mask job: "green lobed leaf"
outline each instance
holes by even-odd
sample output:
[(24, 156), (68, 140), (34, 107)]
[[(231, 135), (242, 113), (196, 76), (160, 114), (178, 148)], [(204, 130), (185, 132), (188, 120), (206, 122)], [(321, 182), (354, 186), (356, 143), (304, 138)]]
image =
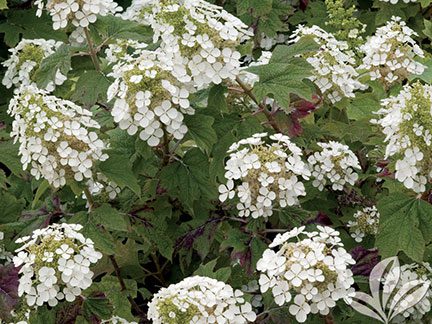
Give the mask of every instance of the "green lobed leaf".
[(129, 157), (118, 153), (108, 152), (109, 156), (109, 159), (100, 163), (99, 166), (100, 171), (109, 179), (113, 181), (122, 188), (127, 187), (133, 191), (137, 196), (140, 196), (141, 192), (140, 186), (136, 177), (132, 171), (132, 168)]
[(415, 261), (421, 262), (426, 244), (432, 241), (432, 224), (431, 220), (432, 214), (432, 206), (426, 202), (405, 195), (401, 193), (395, 193), (390, 196), (385, 198), (378, 202), (378, 209), (380, 213), (380, 224), (378, 233), (376, 237), (376, 244), (381, 254), (385, 257), (394, 256), (401, 251)]
[(71, 67), (71, 49), (69, 45), (63, 44), (54, 53), (47, 57), (41, 62), (40, 66), (36, 72), (34, 78), (36, 82), (39, 87), (44, 88), (51, 82), (55, 80), (55, 76), (58, 70), (64, 75), (67, 75)]
[(20, 38), (34, 39), (41, 38), (58, 40), (63, 41), (67, 41), (67, 34), (63, 31), (54, 31), (52, 28), (52, 22), (51, 17), (44, 12), (40, 18), (36, 16), (36, 10), (32, 9), (27, 10), (7, 10), (7, 20), (0, 24), (0, 33), (4, 33), (4, 42), (10, 47), (15, 47), (20, 40)]
[(270, 60), (269, 64), (265, 65), (248, 68), (248, 71), (257, 74), (260, 80), (255, 85), (253, 91), (259, 101), (263, 100), (266, 96), (271, 95), (283, 108), (288, 108), (290, 101), (290, 94), (295, 94), (305, 99), (311, 100), (312, 96), (312, 89), (309, 83), (304, 80), (311, 75), (311, 66), (304, 59), (293, 56), (316, 49), (317, 43), (313, 44), (310, 38), (308, 38), (290, 46), (281, 45), (275, 48), (276, 56)]
[(197, 114), (193, 115), (186, 115), (184, 119), (185, 123), (188, 128), (187, 136), (189, 136), (194, 140), (198, 147), (202, 149), (204, 152), (209, 153), (217, 140), (217, 135), (215, 131), (212, 126), (214, 122), (214, 118), (213, 117), (201, 114)]
[(90, 70), (84, 72), (79, 78), (76, 84), (76, 87), (71, 99), (80, 103), (86, 106), (92, 106), (98, 101), (106, 102), (106, 94), (107, 90), (111, 83), (111, 82), (105, 75), (100, 72), (94, 70)]
[(197, 148), (193, 148), (186, 153), (182, 161), (173, 163), (163, 168), (160, 175), (161, 185), (168, 190), (171, 195), (177, 198), (192, 210), (194, 200), (198, 200), (202, 197), (212, 197), (216, 198), (217, 195), (214, 184), (210, 182), (209, 175), (209, 163), (207, 157)]
[(227, 282), (229, 279), (231, 275), (231, 268), (229, 267), (221, 268), (215, 271), (214, 269), (216, 265), (218, 259), (215, 259), (205, 264), (201, 264), (199, 268), (194, 272), (194, 275), (203, 276), (215, 279), (220, 281)]
[(96, 224), (102, 225), (107, 229), (114, 231), (121, 231), (128, 232), (128, 223), (124, 215), (114, 208), (108, 204), (104, 204), (97, 208), (92, 211), (90, 216)]
[(0, 144), (0, 163), (4, 164), (12, 173), (20, 177), (23, 173), (22, 164), (18, 155), (18, 145), (12, 143), (14, 142), (11, 141), (1, 141)]

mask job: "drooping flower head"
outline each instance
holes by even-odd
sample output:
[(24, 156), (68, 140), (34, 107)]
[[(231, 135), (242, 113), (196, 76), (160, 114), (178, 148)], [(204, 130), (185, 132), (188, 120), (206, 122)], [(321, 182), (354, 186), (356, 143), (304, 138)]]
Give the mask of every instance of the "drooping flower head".
[(386, 153), (386, 157), (393, 157), (397, 158), (395, 167), (396, 171), (396, 179), (403, 183), (406, 187), (417, 192), (424, 192), (426, 189), (426, 183), (432, 179), (431, 163), (432, 157), (432, 86), (428, 85), (423, 85), (418, 82), (412, 85), (406, 85), (397, 96), (393, 96), (383, 100), (381, 103), (382, 107), (377, 113), (382, 116), (380, 120), (371, 120), (382, 127), (382, 131), (386, 137), (385, 141), (387, 142)]
[(331, 308), (335, 307), (337, 300), (349, 298), (354, 291), (351, 287), (354, 282), (353, 275), (349, 267), (355, 263), (351, 256), (343, 247), (338, 231), (326, 226), (317, 226), (317, 231), (307, 232), (303, 226), (285, 233), (277, 235), (274, 240), (264, 252), (262, 257), (257, 263), (257, 270), (261, 272), (259, 282), (261, 290), (264, 293), (270, 289), (277, 305), (290, 304), (289, 311), (292, 315), (295, 315), (298, 322), (305, 322), (309, 313), (326, 315)]
[(314, 25), (310, 27), (301, 26), (293, 33), (291, 42), (296, 42), (303, 37), (310, 35), (321, 48), (316, 52), (311, 54), (305, 54), (305, 59), (314, 67), (314, 75), (310, 78), (320, 90), (322, 94), (333, 103), (340, 101), (344, 97), (351, 98), (355, 96), (354, 92), (357, 90), (363, 90), (368, 87), (357, 80), (359, 75), (354, 68), (355, 60), (354, 54), (349, 51), (349, 45), (345, 42), (336, 40), (333, 35)]
[(376, 235), (378, 231), (379, 222), (380, 214), (377, 209), (375, 205), (371, 207), (366, 207), (361, 210), (357, 211), (353, 216), (355, 221), (349, 221), (348, 226), (350, 229), (351, 235), (357, 242), (361, 242), (364, 236), (369, 235)]
[(220, 200), (233, 199), (236, 195), (239, 201), (237, 205), (240, 217), (252, 216), (254, 218), (272, 216), (274, 208), (290, 206), (299, 204), (298, 197), (306, 195), (305, 188), (300, 178), (308, 179), (310, 172), (306, 164), (302, 160), (302, 153), (300, 148), (290, 141), (289, 137), (279, 134), (269, 135), (270, 144), (265, 142), (268, 133), (257, 134), (233, 144), (229, 150), (230, 155), (225, 167), (227, 183), (219, 186)]
[(176, 79), (163, 63), (158, 60), (156, 52), (142, 51), (141, 56), (136, 59), (126, 60), (115, 65), (111, 74), (116, 79), (108, 90), (108, 100), (115, 99), (112, 115), (121, 129), (127, 130), (128, 134), (133, 135), (139, 131), (139, 137), (151, 146), (156, 146), (160, 143), (165, 131), (177, 139), (183, 138), (187, 131), (187, 127), (183, 122), (184, 114), (193, 114), (194, 110), (189, 104), (189, 89)]
[(323, 150), (316, 152), (308, 158), (312, 172), (312, 177), (314, 178), (313, 185), (322, 191), (327, 184), (331, 185), (333, 190), (343, 190), (344, 185), (348, 183), (349, 184), (354, 185), (358, 178), (358, 175), (354, 169), (360, 169), (360, 164), (355, 154), (350, 150), (348, 146), (342, 144), (331, 140), (329, 143), (317, 143)]
[(85, 237), (79, 231), (83, 228), (79, 224), (54, 224), (42, 229), (35, 230), (32, 235), (18, 239), (16, 243), (25, 243), (16, 251), (17, 255), (13, 259), (14, 265), (20, 268), (20, 274), (18, 292), (18, 296), (24, 296), (29, 306), (42, 306), (45, 302), (52, 306), (57, 305), (58, 301), (65, 300), (71, 303), (85, 289), (89, 288), (92, 283), (93, 272), (90, 270), (90, 266), (102, 258), (102, 254), (94, 249), (93, 241)]
[(106, 147), (103, 141), (99, 139), (97, 133), (91, 130), (100, 128), (99, 124), (93, 120), (91, 112), (67, 100), (60, 99), (34, 87), (30, 86), (21, 88), (10, 102), (8, 112), (14, 119), (11, 135), (20, 143), (19, 151), (24, 170), (30, 167), (30, 173), (38, 179), (42, 177), (55, 187), (60, 187), (66, 184), (66, 180), (71, 179), (78, 181), (92, 178), (92, 168), (95, 161), (104, 161), (109, 157), (102, 152)]
[(111, 15), (123, 10), (117, 3), (112, 0), (84, 0), (80, 1), (74, 0), (50, 0), (46, 1), (42, 0), (36, 0), (35, 3), (37, 10), (36, 16), (40, 17), (43, 9), (47, 9), (47, 10), (52, 18), (54, 30), (65, 28), (71, 23), (76, 27), (86, 28), (92, 23), (96, 22), (98, 15), (103, 16)]
[[(34, 83), (34, 74), (38, 69), (42, 60), (55, 52), (59, 48), (62, 43), (53, 40), (37, 39), (22, 39), (17, 45), (17, 46), (9, 50), (11, 54), (9, 58), (1, 64), (7, 68), (2, 83), (6, 88), (10, 88), (13, 86), (27, 86)], [(53, 91), (56, 85), (61, 85), (67, 78), (58, 70), (56, 71), (55, 79), (47, 85), (46, 90), (49, 91)]]
[(154, 32), (154, 42), (161, 41), (160, 47), (166, 56), (166, 60), (171, 62), (176, 76), (184, 82), (193, 81), (193, 85), (200, 89), (205, 87), (212, 83), (218, 84), (227, 79), (233, 79), (239, 72), (241, 54), (235, 49), (243, 39), (248, 38), (250, 34), (247, 30), (247, 26), (243, 22), (220, 7), (201, 0), (169, 0), (161, 1), (153, 0), (139, 1), (135, 0), (125, 13), (124, 17), (151, 26)]
[(239, 324), (252, 322), (256, 319), (256, 315), (252, 310), (252, 306), (244, 300), (243, 293), (239, 290), (235, 290), (229, 285), (212, 278), (197, 276), (187, 278), (176, 284), (173, 284), (166, 288), (162, 288), (153, 298), (149, 304), (148, 317), (152, 320), (154, 324), (173, 324), (206, 323), (235, 323)]
[(398, 17), (394, 17), (384, 26), (378, 28), (374, 36), (370, 37), (365, 44), (359, 48), (365, 54), (362, 65), (358, 68), (368, 70), (372, 80), (378, 80), (388, 88), (395, 83), (400, 83), (405, 80), (410, 74), (420, 75), (424, 72), (425, 66), (415, 60), (418, 58), (424, 58), (424, 51), (418, 46), (412, 37), (418, 34), (405, 25), (407, 24)]

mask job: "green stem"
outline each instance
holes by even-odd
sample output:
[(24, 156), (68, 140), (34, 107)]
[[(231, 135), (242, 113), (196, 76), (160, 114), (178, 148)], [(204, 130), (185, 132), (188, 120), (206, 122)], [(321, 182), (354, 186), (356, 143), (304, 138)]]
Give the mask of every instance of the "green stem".
[(260, 112), (263, 112), (267, 118), (268, 122), (273, 128), (277, 133), (282, 133), (282, 131), (274, 118), (274, 115), (269, 111), (268, 110), (263, 103), (259, 102), (258, 100), (249, 87), (243, 83), (239, 77), (237, 77), (236, 80), (239, 85), (242, 89), (244, 93), (250, 97), (260, 109)]
[(83, 28), (86, 38), (90, 53), (89, 53), (91, 57), (93, 64), (96, 70), (96, 71), (100, 72), (101, 70), (99, 62), (97, 55), (97, 51), (95, 50), (94, 46), (88, 27), (84, 27), (86, 28)]

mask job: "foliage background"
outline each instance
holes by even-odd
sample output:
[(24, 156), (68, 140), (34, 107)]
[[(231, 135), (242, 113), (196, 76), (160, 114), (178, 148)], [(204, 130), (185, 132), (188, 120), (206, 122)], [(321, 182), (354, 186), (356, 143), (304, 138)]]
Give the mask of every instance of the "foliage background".
[[(22, 169), (16, 147), (10, 140), (11, 120), (5, 111), (13, 92), (0, 87), (0, 231), (6, 232), (7, 250), (14, 251), (14, 238), (29, 234), (35, 229), (60, 220), (84, 224), (84, 234), (93, 239), (105, 256), (95, 269), (96, 282), (86, 293), (87, 298), (50, 309), (41, 307), (32, 317), (31, 323), (96, 323), (115, 314), (130, 320), (140, 318), (145, 323), (145, 316), (131, 307), (125, 298), (134, 299), (143, 311), (148, 300), (161, 286), (177, 282), (193, 274), (202, 274), (222, 280), (238, 288), (256, 278), (255, 264), (274, 235), (274, 230), (315, 223), (331, 225), (340, 230), (346, 247), (359, 262), (354, 269), (357, 285), (364, 286), (368, 273), (379, 258), (398, 254), (403, 261), (432, 261), (432, 196), (430, 192), (418, 198), (389, 176), (379, 183), (376, 168), (382, 155), (383, 136), (368, 122), (379, 106), (379, 100), (389, 95), (379, 84), (371, 83), (368, 91), (330, 106), (313, 100), (313, 90), (307, 82), (296, 88), (291, 85), (307, 76), (308, 66), (295, 67), (290, 61), (290, 49), (279, 46), (284, 72), (277, 74), (271, 65), (259, 70), (261, 81), (255, 90), (259, 100), (272, 92), (287, 110), (276, 113), (273, 121), (282, 132), (296, 136), (294, 141), (309, 152), (316, 148), (316, 141), (332, 139), (344, 142), (356, 153), (362, 164), (361, 178), (356, 187), (341, 192), (319, 191), (308, 184), (308, 195), (301, 200), (301, 208), (288, 207), (273, 215), (268, 221), (237, 218), (235, 208), (218, 202), (217, 185), (223, 181), (223, 165), (227, 149), (233, 142), (259, 132), (274, 130), (263, 114), (253, 114), (250, 109), (236, 104), (227, 87), (218, 85), (194, 95), (193, 104), (198, 113), (185, 119), (190, 131), (182, 143), (170, 143), (168, 156), (163, 154), (163, 148), (153, 150), (141, 141), (116, 128), (110, 115), (105, 93), (111, 81), (106, 76), (106, 65), (101, 73), (94, 70), (90, 57), (75, 56), (70, 51), (60, 52), (46, 64), (38, 76), (39, 82), (49, 79), (58, 66), (67, 69), (72, 66), (67, 83), (55, 90), (56, 95), (76, 102), (92, 110), (103, 128), (101, 133), (111, 144), (109, 160), (97, 167), (124, 189), (113, 203), (103, 197), (96, 198), (92, 212), (88, 213), (79, 187), (69, 186), (54, 191), (42, 180), (37, 181)], [(262, 33), (273, 38), (279, 33), (290, 34), (299, 24), (316, 25), (335, 33), (343, 24), (329, 25), (325, 1), (241, 0), (212, 0), (253, 27), (255, 32), (253, 45), (242, 50), (259, 58)], [(345, 9), (355, 4), (359, 20), (367, 26), (365, 36), (370, 35), (394, 15), (402, 17), (418, 34), (417, 40), (428, 53), (423, 63), (431, 67), (430, 50), (432, 1), (424, 0), (414, 3), (393, 5), (379, 0), (344, 1)], [(31, 2), (1, 0), (0, 5), (0, 56), (2, 60), (8, 58), (8, 49), (16, 45), (21, 38), (43, 38), (67, 41), (67, 31), (52, 31), (50, 18), (45, 15), (37, 19)], [(360, 246), (350, 236), (345, 225), (359, 206), (376, 203), (382, 216), (378, 237), (364, 240)], [(117, 38), (148, 40), (152, 35), (146, 28), (111, 17), (100, 17), (91, 30), (98, 44)], [(264, 309), (269, 311), (258, 319), (263, 323), (287, 323), (293, 321), (286, 308), (275, 308), (271, 296), (264, 295)], [(12, 270), (0, 267), (0, 317), (15, 305), (16, 300), (10, 301), (5, 294), (15, 280)], [(363, 323), (365, 319), (345, 305), (339, 305), (333, 312), (333, 322)], [(301, 114), (307, 104), (297, 94), (306, 94), (314, 106), (320, 106), (313, 114)], [(432, 81), (432, 67), (419, 78), (426, 82)], [(309, 323), (332, 321), (315, 315)], [(127, 0), (118, 3), (125, 8), (130, 4)], [(381, 144), (381, 151), (374, 148)]]

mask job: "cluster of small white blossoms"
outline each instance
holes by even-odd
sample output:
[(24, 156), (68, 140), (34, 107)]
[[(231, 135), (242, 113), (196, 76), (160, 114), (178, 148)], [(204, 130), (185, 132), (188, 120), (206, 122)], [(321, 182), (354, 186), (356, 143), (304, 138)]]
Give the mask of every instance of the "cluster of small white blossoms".
[(177, 139), (182, 139), (189, 129), (183, 122), (184, 114), (193, 114), (194, 110), (190, 105), (188, 98), (190, 90), (177, 79), (167, 69), (165, 65), (158, 60), (156, 52), (142, 51), (140, 57), (131, 60), (127, 59), (115, 65), (110, 76), (114, 76), (115, 80), (108, 89), (107, 95), (109, 100), (115, 99), (114, 106), (111, 112), (115, 122), (119, 123), (119, 127), (127, 131), (129, 135), (134, 135), (140, 130), (139, 137), (151, 146), (156, 146), (160, 143), (165, 131)]
[(428, 85), (423, 85), (418, 82), (412, 85), (406, 85), (397, 96), (390, 97), (381, 101), (382, 108), (376, 113), (382, 116), (382, 119), (371, 121), (381, 126), (387, 142), (386, 153), (386, 157), (397, 156), (395, 177), (399, 181), (403, 183), (405, 187), (419, 193), (425, 191), (427, 182), (432, 179), (432, 171), (430, 167), (432, 159), (432, 86)]
[(4, 233), (0, 231), (0, 260), (0, 264), (7, 264), (11, 262), (12, 258), (12, 254), (6, 250), (2, 242), (4, 239)]
[[(38, 69), (42, 60), (55, 52), (62, 43), (53, 40), (37, 39), (22, 39), (17, 45), (16, 47), (9, 49), (10, 55), (9, 59), (2, 63), (3, 66), (7, 68), (2, 83), (6, 88), (10, 88), (13, 86), (17, 86), (21, 85), (26, 86), (30, 84), (34, 84), (33, 75)], [(55, 79), (48, 84), (45, 89), (48, 91), (53, 91), (56, 85), (62, 85), (67, 78), (58, 69), (55, 75)]]
[(243, 293), (239, 290), (235, 290), (229, 285), (217, 280), (211, 278), (199, 276), (195, 276), (187, 278), (176, 284), (172, 284), (167, 288), (163, 288), (155, 295), (149, 304), (148, 317), (152, 320), (154, 324), (167, 324), (192, 323), (196, 324), (217, 323), (222, 323), (241, 324), (255, 321), (256, 315), (252, 310), (252, 306), (244, 300)]
[(122, 11), (122, 8), (115, 2), (111, 0), (84, 0), (80, 1), (74, 0), (48, 0), (45, 4), (45, 0), (37, 0), (33, 3), (37, 6), (36, 16), (41, 17), (43, 9), (47, 9), (53, 21), (53, 29), (56, 30), (66, 28), (71, 23), (76, 27), (86, 28), (92, 23), (96, 22), (98, 15), (105, 16)]
[[(396, 283), (395, 291), (399, 290), (403, 286), (409, 284), (409, 282), (414, 282), (418, 281), (428, 283), (430, 284), (429, 288), (423, 298), (413, 306), (404, 311), (402, 314), (397, 315), (394, 319), (394, 323), (424, 323), (422, 319), (424, 315), (430, 313), (431, 309), (432, 295), (432, 269), (429, 263), (425, 262), (420, 264), (415, 263), (403, 265), (396, 271), (400, 273), (399, 278), (396, 272), (389, 272), (385, 278), (385, 282)], [(391, 276), (395, 276), (393, 281)], [(402, 303), (398, 306), (404, 306)]]
[(122, 16), (126, 19), (136, 20), (141, 23), (150, 25), (154, 32), (154, 42), (161, 41), (160, 48), (164, 54), (166, 62), (170, 61), (174, 75), (183, 82), (188, 82), (192, 81), (192, 85), (198, 89), (206, 88), (211, 83), (218, 84), (227, 79), (235, 79), (240, 70), (241, 60), (241, 55), (236, 49), (240, 42), (250, 37), (247, 27), (243, 22), (220, 7), (201, 0), (169, 0), (165, 1), (151, 0), (135, 0)]
[(16, 243), (25, 243), (22, 247), (16, 250), (17, 254), (13, 259), (14, 265), (20, 267), (19, 276), (18, 296), (25, 296), (26, 301), (29, 306), (41, 306), (46, 302), (51, 306), (57, 305), (58, 301), (65, 299), (66, 301), (71, 302), (92, 284), (93, 273), (89, 267), (102, 258), (102, 254), (94, 249), (93, 241), (85, 237), (79, 231), (83, 228), (80, 224), (54, 224), (42, 229), (35, 230), (32, 235), (18, 239)]
[(353, 216), (355, 220), (347, 222), (350, 229), (351, 235), (355, 240), (357, 242), (361, 242), (366, 235), (377, 235), (379, 223), (380, 215), (375, 205), (371, 207), (366, 207), (361, 210), (357, 211)]
[(319, 50), (308, 55), (304, 55), (307, 62), (311, 64), (315, 72), (310, 78), (320, 90), (322, 94), (326, 97), (333, 103), (340, 101), (343, 97), (353, 98), (355, 90), (365, 90), (367, 86), (358, 81), (359, 74), (353, 66), (356, 62), (353, 53), (349, 51), (349, 46), (347, 42), (339, 41), (332, 35), (315, 25), (311, 27), (300, 26), (291, 36), (291, 42), (294, 43), (298, 41), (303, 37), (308, 35), (312, 35), (316, 43), (320, 46)]
[[(310, 232), (305, 231), (305, 227), (303, 226), (285, 233), (277, 235), (274, 240), (264, 252), (262, 257), (257, 263), (257, 270), (261, 272), (259, 282), (262, 294), (271, 289), (275, 303), (280, 306), (290, 303), (294, 294), (293, 301), (289, 308), (289, 312), (296, 317), (297, 322), (305, 322), (309, 313), (327, 315), (331, 308), (335, 307), (337, 301), (341, 299), (349, 300), (355, 292), (351, 287), (354, 282), (353, 275), (349, 267), (356, 262), (343, 247), (338, 231), (326, 226), (317, 226), (318, 231)], [(280, 247), (278, 251), (272, 250), (276, 247)], [(289, 240), (295, 238), (294, 242)]]
[[(109, 199), (111, 200), (115, 199), (120, 192), (121, 192), (121, 188), (113, 181), (111, 181), (104, 175), (100, 173), (97, 173), (95, 179), (90, 179), (87, 183), (87, 185), (92, 196), (96, 196), (100, 195), (105, 192), (108, 196)], [(84, 194), (83, 198), (86, 199), (86, 197)]]
[(384, 26), (377, 29), (375, 35), (369, 38), (365, 44), (359, 48), (365, 55), (362, 63), (359, 69), (364, 69), (368, 70), (372, 80), (380, 80), (387, 88), (398, 82), (400, 83), (406, 79), (410, 74), (421, 75), (424, 71), (426, 67), (414, 59), (417, 57), (424, 58), (424, 51), (418, 46), (412, 37), (418, 34), (411, 29), (398, 17), (394, 17)]
[(285, 207), (299, 204), (298, 196), (306, 196), (305, 185), (301, 182), (301, 178), (308, 179), (311, 174), (306, 164), (302, 160), (302, 152), (300, 148), (290, 141), (289, 137), (281, 134), (270, 135), (271, 144), (266, 144), (265, 139), (268, 133), (261, 133), (232, 144), (228, 151), (230, 155), (225, 167), (227, 183), (219, 186), (219, 199), (223, 202), (228, 199), (232, 199), (237, 195), (239, 202), (237, 206), (240, 217), (251, 217), (255, 218), (272, 216), (274, 207)]
[(74, 179), (78, 181), (92, 178), (92, 168), (95, 161), (105, 161), (109, 155), (102, 153), (106, 146), (94, 131), (90, 131), (89, 128), (100, 128), (99, 124), (93, 120), (91, 112), (71, 102), (49, 95), (46, 91), (30, 86), (21, 88), (10, 101), (8, 113), (14, 118), (11, 135), (20, 143), (19, 152), (24, 171), (30, 165), (30, 173), (37, 179), (43, 177), (56, 188), (65, 185), (67, 179)]
[(348, 146), (331, 140), (329, 143), (316, 143), (323, 149), (309, 156), (308, 160), (312, 173), (313, 181), (312, 185), (322, 191), (327, 184), (330, 183), (333, 190), (343, 190), (344, 185), (347, 184), (354, 185), (358, 178), (358, 174), (354, 171), (361, 168), (358, 160), (355, 154), (350, 150)]

